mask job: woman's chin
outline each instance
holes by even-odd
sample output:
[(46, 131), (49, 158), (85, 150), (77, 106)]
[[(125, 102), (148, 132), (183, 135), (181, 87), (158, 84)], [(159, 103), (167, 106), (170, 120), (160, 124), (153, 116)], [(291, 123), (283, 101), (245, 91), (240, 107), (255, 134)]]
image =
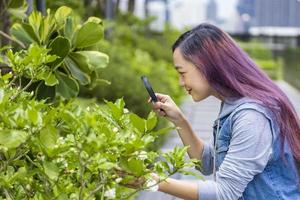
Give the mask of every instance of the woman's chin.
[(207, 98), (209, 96), (198, 96), (190, 94), (194, 102), (199, 102)]

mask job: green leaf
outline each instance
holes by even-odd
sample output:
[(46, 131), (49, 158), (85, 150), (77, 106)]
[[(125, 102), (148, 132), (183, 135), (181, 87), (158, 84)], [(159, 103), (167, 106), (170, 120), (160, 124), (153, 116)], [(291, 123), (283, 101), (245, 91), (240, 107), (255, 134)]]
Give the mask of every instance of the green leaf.
[(151, 135), (146, 135), (142, 138), (144, 142), (146, 145), (147, 145), (153, 142), (154, 142), (155, 138)]
[(91, 66), (95, 69), (97, 70), (98, 69), (104, 68), (108, 65), (109, 59), (108, 55), (97, 51), (78, 51), (75, 53), (79, 53), (88, 58), (88, 61)]
[(63, 58), (68, 55), (68, 54), (70, 50), (70, 44), (69, 40), (63, 37), (59, 36), (58, 36), (50, 43), (49, 48), (52, 50), (48, 53), (50, 54), (54, 54), (60, 57), (61, 58)]
[(48, 13), (47, 16), (42, 19), (41, 22), (39, 29), (39, 34), (41, 39), (41, 43), (46, 44), (48, 43), (48, 41), (52, 34), (55, 30), (56, 29), (55, 25), (55, 21), (50, 13)]
[(94, 45), (98, 42), (103, 38), (103, 26), (99, 24), (92, 22), (88, 22), (84, 24), (76, 33), (73, 40), (74, 42), (74, 46), (77, 48), (81, 48), (88, 47)]
[(73, 23), (73, 19), (71, 17), (67, 17), (65, 26), (64, 31), (65, 37), (66, 37), (70, 40), (71, 40), (74, 32)]
[(35, 92), (36, 96), (37, 99), (39, 100), (46, 99), (51, 102), (55, 98), (56, 88), (56, 87), (52, 86), (54, 87), (49, 87), (47, 86), (41, 81), (39, 85), (37, 87)]
[(6, 81), (13, 77), (13, 74), (12, 73), (8, 73), (4, 75), (3, 74), (2, 78), (5, 82)]
[(17, 130), (1, 130), (0, 133), (0, 145), (5, 147), (9, 149), (18, 147), (21, 144), (25, 142), (28, 136), (28, 135), (25, 131)]
[(58, 11), (56, 11), (54, 16), (56, 21), (59, 26), (62, 25), (63, 25), (63, 24), (67, 17), (69, 17), (72, 13), (72, 9), (68, 7), (64, 6), (61, 6), (61, 7), (56, 10)]
[(45, 161), (43, 164), (45, 174), (52, 180), (57, 180), (57, 179), (59, 175), (59, 168), (52, 162)]
[(144, 133), (145, 131), (145, 120), (141, 118), (137, 115), (133, 113), (131, 113), (130, 116), (130, 120), (133, 126), (138, 129), (139, 132)]
[(111, 102), (106, 101), (106, 103), (110, 109), (114, 118), (117, 120), (119, 120), (123, 113), (123, 109), (119, 109), (121, 108), (117, 105)]
[(34, 40), (38, 42), (36, 43), (40, 43), (40, 30), (43, 19), (43, 17), (41, 13), (42, 12), (35, 11), (31, 12), (28, 18), (28, 23), (29, 21), (28, 27), (26, 23), (22, 24), (27, 26), (28, 29), (30, 26), (30, 30), (32, 29), (35, 34), (33, 35), (31, 35), (31, 37), (35, 38), (36, 36), (37, 40), (36, 39)]
[(85, 55), (75, 52), (71, 52), (69, 55), (69, 56), (77, 65), (82, 71), (86, 73), (90, 73), (91, 71), (89, 65), (89, 61), (88, 57), (85, 56)]
[(32, 108), (30, 109), (28, 109), (27, 112), (27, 116), (29, 120), (32, 124), (37, 125), (39, 121), (40, 122), (41, 121), (41, 117), (39, 112)]
[(10, 31), (13, 36), (20, 41), (28, 45), (32, 43), (33, 41), (34, 43), (34, 39), (30, 37), (30, 36), (25, 30), (22, 26), (22, 25), (18, 23), (14, 23), (16, 24), (12, 24), (14, 25), (12, 26)]
[(54, 127), (50, 125), (49, 125), (45, 127), (40, 131), (39, 139), (42, 146), (42, 147), (47, 154), (47, 155), (52, 156), (53, 156), (53, 153), (54, 147), (56, 143), (59, 136), (58, 134), (58, 130)]
[(153, 130), (155, 127), (157, 123), (157, 118), (154, 112), (150, 112), (146, 121), (146, 130), (149, 131)]
[(75, 61), (69, 56), (67, 56), (64, 60), (64, 62), (67, 67), (70, 71), (73, 77), (77, 79), (81, 85), (86, 85), (90, 83), (90, 77), (84, 72), (81, 69)]
[(56, 76), (60, 84), (56, 85), (57, 92), (63, 97), (67, 99), (69, 99), (77, 96), (79, 92), (79, 86), (78, 84), (73, 78), (69, 77), (63, 73), (59, 72), (56, 72)]
[(153, 134), (158, 135), (169, 133), (171, 131), (175, 129), (175, 127), (164, 127), (166, 128), (159, 129), (159, 130), (154, 132)]
[(34, 41), (39, 44), (40, 44), (40, 40), (38, 35), (36, 34), (39, 34), (35, 32), (32, 26), (26, 23), (22, 23), (22, 26), (23, 28), (33, 41)]
[(103, 163), (98, 165), (98, 168), (104, 170), (109, 170), (117, 166), (116, 165), (116, 164), (111, 162), (107, 162), (107, 161)]
[(123, 113), (124, 107), (125, 107), (125, 103), (123, 99), (124, 98), (119, 98), (121, 99), (117, 99), (115, 103), (115, 106), (116, 104), (122, 113)]
[(100, 18), (96, 17), (89, 17), (87, 21), (88, 22), (92, 22), (98, 24), (102, 24), (102, 20)]
[(137, 176), (141, 176), (143, 174), (144, 166), (143, 162), (142, 160), (134, 159), (135, 158), (128, 160), (128, 164), (127, 166), (130, 171)]
[(59, 83), (57, 79), (56, 78), (55, 74), (53, 73), (49, 73), (48, 77), (45, 79), (45, 85), (49, 86), (53, 86), (58, 84)]

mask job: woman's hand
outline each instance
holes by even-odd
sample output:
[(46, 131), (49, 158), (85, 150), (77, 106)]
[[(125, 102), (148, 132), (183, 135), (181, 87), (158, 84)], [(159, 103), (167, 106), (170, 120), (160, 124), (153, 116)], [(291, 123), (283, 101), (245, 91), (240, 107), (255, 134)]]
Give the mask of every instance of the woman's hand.
[[(159, 102), (154, 103), (152, 107), (153, 107), (153, 109), (158, 115), (166, 117), (169, 120), (177, 126), (178, 124), (184, 120), (184, 116), (182, 112), (179, 108), (171, 98), (170, 96), (158, 93), (155, 93), (157, 97), (158, 101)], [(148, 101), (150, 103), (151, 101), (151, 97)]]
[[(118, 176), (119, 177), (123, 178), (127, 176), (130, 176), (135, 177), (131, 180), (123, 185), (129, 188), (136, 189), (142, 188), (146, 181), (145, 177), (141, 176), (142, 177), (136, 177), (131, 173), (118, 169), (116, 169), (116, 172)], [(122, 182), (121, 183), (122, 185)]]

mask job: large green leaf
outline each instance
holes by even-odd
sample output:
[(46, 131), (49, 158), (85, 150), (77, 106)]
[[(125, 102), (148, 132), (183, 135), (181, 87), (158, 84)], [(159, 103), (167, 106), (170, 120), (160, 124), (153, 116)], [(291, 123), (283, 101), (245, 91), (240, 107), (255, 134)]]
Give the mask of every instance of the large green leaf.
[(54, 16), (56, 21), (59, 26), (62, 25), (63, 25), (63, 24), (67, 17), (69, 17), (72, 13), (72, 9), (68, 7), (64, 6), (62, 6), (58, 9), (56, 10), (58, 11), (56, 11)]
[(32, 26), (26, 23), (22, 23), (22, 26), (23, 28), (26, 32), (33, 40), (39, 44), (40, 42), (39, 36), (37, 34), (39, 33), (36, 33)]
[(71, 73), (73, 77), (77, 79), (81, 85), (85, 85), (90, 83), (90, 78), (86, 73), (82, 71), (78, 64), (69, 56), (67, 56), (64, 60), (64, 62), (67, 67)]
[(108, 55), (97, 51), (77, 51), (76, 53), (82, 54), (84, 56), (88, 58), (89, 63), (94, 69), (105, 68), (107, 65), (109, 61), (109, 59)]
[(154, 112), (150, 112), (146, 121), (146, 127), (147, 131), (150, 131), (154, 129), (157, 123), (157, 118)]
[(62, 58), (63, 58), (68, 55), (68, 54), (70, 50), (70, 44), (69, 40), (61, 36), (58, 36), (50, 43), (49, 48), (52, 50), (48, 53), (50, 54), (54, 54)]
[(12, 24), (14, 25), (12, 26), (10, 31), (12, 35), (20, 41), (28, 45), (32, 43), (33, 41), (34, 43), (34, 39), (30, 37), (30, 36), (25, 30), (22, 26), (22, 25), (18, 23), (14, 23), (16, 24)]
[(17, 130), (1, 130), (0, 133), (0, 145), (5, 147), (9, 149), (18, 147), (21, 144), (25, 142), (28, 136), (26, 132), (25, 131)]
[(46, 173), (48, 177), (52, 180), (57, 180), (59, 173), (59, 169), (53, 162), (45, 161), (43, 164), (45, 175)]
[(28, 19), (29, 25), (27, 26), (30, 26), (34, 32), (36, 36), (38, 39), (39, 42), (40, 38), (40, 29), (43, 19), (43, 17), (41, 13), (42, 12), (34, 11), (29, 15)]
[(56, 85), (57, 92), (62, 96), (67, 99), (69, 99), (77, 96), (79, 92), (79, 86), (77, 82), (72, 78), (68, 76), (63, 73), (59, 72), (56, 72), (56, 76), (59, 81), (59, 83), (60, 84)]
[(119, 109), (121, 108), (117, 105), (111, 102), (106, 101), (106, 103), (110, 109), (112, 114), (115, 119), (115, 120), (119, 120), (123, 113), (123, 108)]
[(45, 17), (43, 19), (39, 28), (39, 32), (42, 44), (47, 44), (49, 39), (51, 35), (55, 30), (55, 19), (54, 21), (53, 16), (48, 13), (49, 14)]
[(88, 57), (85, 56), (85, 55), (75, 52), (71, 52), (68, 56), (76, 63), (77, 67), (81, 69), (83, 72), (87, 73), (91, 73), (91, 71), (89, 65), (89, 61)]
[(141, 176), (143, 173), (144, 168), (143, 161), (141, 160), (135, 159), (131, 159), (128, 161), (128, 165), (127, 166), (129, 170), (137, 176)]
[(40, 112), (33, 108), (29, 109), (27, 111), (27, 117), (32, 124), (36, 125), (40, 122), (42, 121), (41, 114)]
[(42, 146), (42, 147), (49, 156), (53, 156), (52, 155), (54, 149), (54, 146), (56, 143), (59, 136), (56, 128), (52, 126), (49, 125), (40, 131), (39, 139)]
[(130, 120), (133, 126), (139, 130), (139, 132), (142, 132), (142, 134), (145, 130), (145, 120), (141, 118), (137, 115), (133, 113), (131, 113), (130, 116)]
[(36, 97), (38, 100), (47, 99), (47, 101), (51, 102), (55, 97), (56, 89), (56, 87), (51, 87), (47, 86), (41, 81), (37, 88), (36, 89), (36, 93), (35, 91)]
[(99, 24), (92, 22), (88, 22), (84, 24), (76, 33), (73, 40), (73, 43), (76, 48), (81, 48), (88, 47), (94, 45), (98, 42), (103, 38), (103, 26), (100, 24)]

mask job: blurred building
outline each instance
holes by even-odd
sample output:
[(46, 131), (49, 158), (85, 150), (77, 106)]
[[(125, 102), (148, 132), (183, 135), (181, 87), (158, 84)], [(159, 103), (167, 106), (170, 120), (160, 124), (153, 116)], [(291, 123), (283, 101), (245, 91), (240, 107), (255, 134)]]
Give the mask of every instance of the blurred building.
[(300, 27), (300, 1), (298, 0), (255, 0), (255, 20), (254, 25), (259, 27), (266, 26), (288, 27)]
[(259, 36), (265, 40), (266, 43), (270, 45), (272, 49), (278, 50), (283, 49), (286, 47), (293, 47), (300, 46), (300, 0), (255, 0), (255, 13), (253, 25), (249, 30), (252, 35)]
[(242, 32), (246, 32), (245, 33), (249, 32), (250, 27), (253, 25), (255, 13), (255, 0), (238, 0), (236, 8), (237, 8), (237, 11), (239, 14), (242, 25)]
[[(143, 19), (146, 16), (153, 16), (157, 18), (151, 25), (152, 29), (160, 31), (164, 28), (164, 24), (167, 22), (178, 29), (182, 29), (186, 27), (192, 27), (206, 20), (206, 12), (204, 1), (206, 0), (136, 0), (135, 14)], [(123, 0), (120, 2), (125, 2), (128, 0)], [(146, 15), (145, 10), (147, 13)], [(144, 7), (147, 6), (147, 8)]]
[(179, 29), (183, 29), (185, 27), (193, 27), (199, 24), (200, 23), (205, 21), (206, 17), (206, 12), (205, 5), (203, 0), (170, 0), (170, 23), (175, 27)]
[(211, 23), (217, 23), (218, 19), (217, 14), (217, 4), (215, 0), (209, 0), (206, 5), (206, 20)]

